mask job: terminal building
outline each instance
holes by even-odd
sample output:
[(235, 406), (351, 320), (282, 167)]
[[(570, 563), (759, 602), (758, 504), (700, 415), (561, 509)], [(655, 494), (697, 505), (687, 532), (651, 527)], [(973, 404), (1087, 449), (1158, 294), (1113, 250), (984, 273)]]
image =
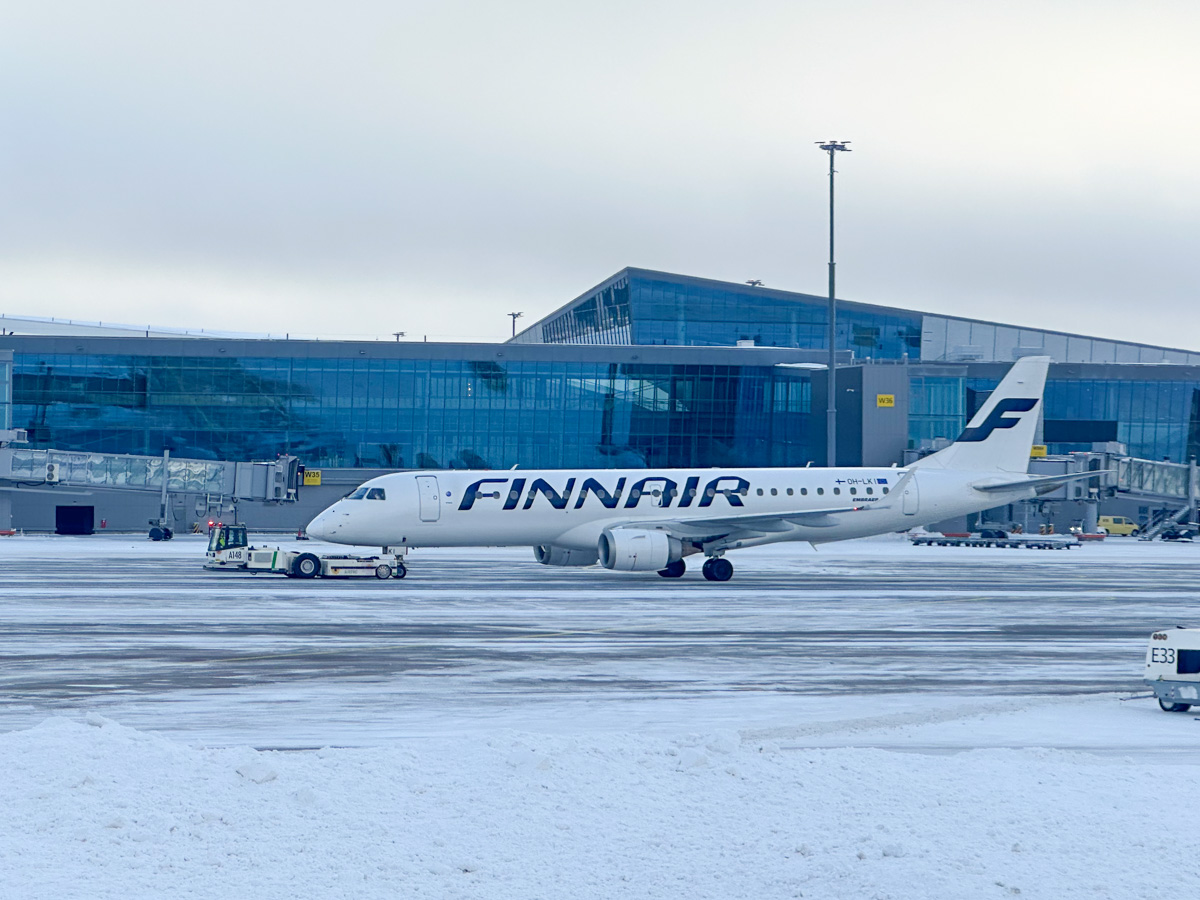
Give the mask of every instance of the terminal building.
[[(251, 526), (296, 528), (332, 500), (378, 472), (411, 468), (826, 466), (827, 299), (817, 296), (630, 268), (602, 282), (503, 344), (310, 341), (234, 337), (0, 317), (0, 433), (25, 438), (11, 447), (241, 462), (295, 455), (312, 475), (298, 503), (239, 511)], [(1015, 358), (1034, 354), (1052, 357), (1039, 442), (1050, 455), (1122, 447), (1137, 458), (1186, 462), (1200, 453), (1200, 353), (839, 300), (837, 393), (838, 465), (898, 465), (957, 436)], [(93, 506), (97, 528), (140, 530), (157, 510), (155, 498), (67, 490), (0, 479), (0, 526), (52, 530), (61, 505)], [(170, 513), (177, 532), (203, 517), (198, 502), (176, 497)], [(1149, 513), (1136, 507), (1113, 511), (1134, 516)]]

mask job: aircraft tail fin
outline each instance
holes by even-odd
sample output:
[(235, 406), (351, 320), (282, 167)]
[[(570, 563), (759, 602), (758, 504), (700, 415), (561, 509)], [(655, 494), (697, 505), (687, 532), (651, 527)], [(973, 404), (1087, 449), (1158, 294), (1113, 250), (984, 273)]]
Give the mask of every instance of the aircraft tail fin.
[(971, 471), (1027, 472), (1030, 453), (1041, 409), (1042, 399), (1050, 358), (1043, 356), (1030, 356), (1017, 360), (984, 405), (952, 445), (913, 464), (918, 467)]

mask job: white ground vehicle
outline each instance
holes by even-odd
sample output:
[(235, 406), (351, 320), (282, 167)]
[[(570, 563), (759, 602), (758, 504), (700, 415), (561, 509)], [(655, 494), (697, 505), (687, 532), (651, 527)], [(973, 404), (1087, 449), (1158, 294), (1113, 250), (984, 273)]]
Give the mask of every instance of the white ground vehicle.
[(1200, 705), (1200, 628), (1188, 628), (1177, 626), (1158, 630), (1151, 635), (1147, 652), (1144, 680), (1150, 685), (1162, 709), (1169, 712), (1185, 712), (1193, 705)]
[(249, 546), (246, 526), (216, 524), (210, 527), (205, 568), (248, 571), (252, 573), (265, 572), (302, 578), (325, 577), (375, 577), (381, 579), (406, 577), (407, 571), (402, 559), (394, 554), (387, 554), (367, 556), (318, 554), (313, 552)]

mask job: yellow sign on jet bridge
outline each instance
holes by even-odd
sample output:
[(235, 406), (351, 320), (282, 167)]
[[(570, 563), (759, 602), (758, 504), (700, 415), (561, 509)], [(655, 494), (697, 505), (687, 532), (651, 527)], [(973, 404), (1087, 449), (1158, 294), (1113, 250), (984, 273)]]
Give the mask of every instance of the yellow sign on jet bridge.
[(890, 408), (895, 406), (895, 394), (877, 394), (877, 407), (886, 407)]
[(322, 470), (306, 469), (303, 475), (303, 486), (320, 486), (322, 482)]
[(1032, 457), (1038, 458), (1047, 456), (1047, 445), (1032, 445), (1030, 455)]

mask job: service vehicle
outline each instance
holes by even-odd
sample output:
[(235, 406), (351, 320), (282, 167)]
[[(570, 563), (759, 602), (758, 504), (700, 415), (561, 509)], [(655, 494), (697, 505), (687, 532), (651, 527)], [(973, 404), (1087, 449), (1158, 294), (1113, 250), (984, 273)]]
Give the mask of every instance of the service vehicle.
[(271, 547), (254, 547), (249, 544), (246, 526), (215, 523), (209, 528), (209, 540), (204, 567), (209, 569), (247, 571), (253, 574), (264, 572), (301, 578), (326, 577), (374, 577), (381, 579), (406, 577), (407, 571), (401, 557), (392, 553), (363, 556), (344, 554), (335, 555)]
[(1150, 637), (1147, 652), (1144, 679), (1151, 687), (1162, 710), (1170, 712), (1187, 712), (1191, 706), (1200, 704), (1200, 628), (1174, 626), (1157, 630)]
[(1119, 516), (1100, 516), (1098, 520), (1098, 527), (1110, 535), (1131, 536), (1136, 536), (1140, 534), (1140, 527), (1137, 522), (1127, 517)]

